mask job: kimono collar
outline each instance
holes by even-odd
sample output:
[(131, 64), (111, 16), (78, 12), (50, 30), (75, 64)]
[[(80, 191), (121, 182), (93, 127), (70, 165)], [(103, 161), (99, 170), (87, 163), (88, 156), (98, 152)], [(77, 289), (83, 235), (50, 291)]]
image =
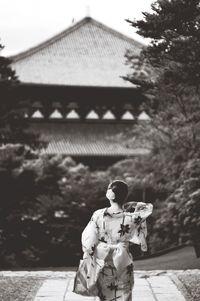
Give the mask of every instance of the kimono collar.
[(109, 207), (107, 207), (104, 212), (103, 215), (104, 217), (108, 216), (109, 217), (122, 217), (124, 214), (124, 210), (122, 211), (110, 212), (108, 211)]

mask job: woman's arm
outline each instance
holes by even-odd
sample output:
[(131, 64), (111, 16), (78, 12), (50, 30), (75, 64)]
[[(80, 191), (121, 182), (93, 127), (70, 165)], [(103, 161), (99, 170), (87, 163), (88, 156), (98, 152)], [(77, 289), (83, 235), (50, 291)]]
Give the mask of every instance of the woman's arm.
[(128, 202), (123, 205), (123, 209), (127, 212), (134, 212), (137, 205), (137, 202)]
[(152, 214), (153, 209), (153, 205), (151, 203), (137, 202), (127, 202), (129, 203), (125, 203), (123, 206), (124, 211), (132, 214), (132, 218), (133, 217), (136, 224), (139, 224), (145, 220), (146, 220), (147, 217)]
[(150, 203), (138, 202), (135, 209), (135, 215), (140, 217), (141, 218), (141, 222), (145, 220), (146, 220), (147, 217), (152, 214), (153, 209), (153, 205)]
[(147, 242), (146, 244), (147, 229), (146, 220), (149, 215), (151, 215), (151, 214), (153, 210), (153, 205), (150, 203), (148, 203), (138, 202), (135, 208), (135, 210), (133, 214), (132, 215), (134, 225), (133, 230), (132, 236), (130, 240), (130, 242), (138, 244), (142, 245), (141, 246), (141, 250), (143, 251), (147, 251)]
[(95, 246), (98, 242), (98, 231), (97, 218), (97, 214), (95, 211), (89, 222), (83, 231), (82, 234), (81, 240), (82, 244), (82, 249), (85, 254), (85, 252), (91, 255), (93, 255)]

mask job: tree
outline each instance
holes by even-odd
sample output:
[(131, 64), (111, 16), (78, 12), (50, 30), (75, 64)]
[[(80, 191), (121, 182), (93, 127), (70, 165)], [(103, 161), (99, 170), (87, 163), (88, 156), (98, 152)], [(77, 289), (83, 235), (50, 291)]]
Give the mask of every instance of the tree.
[(158, 0), (152, 4), (152, 12), (148, 13), (143, 13), (145, 19), (137, 21), (129, 21), (133, 27), (137, 28), (137, 33), (145, 37), (151, 39), (150, 45), (142, 50), (139, 60), (129, 52), (127, 54), (128, 63), (136, 67), (136, 72), (129, 75), (126, 79), (139, 86), (146, 96), (146, 103), (143, 105), (148, 111), (152, 118), (149, 130), (151, 127), (151, 135), (146, 131), (153, 142), (154, 150), (158, 152), (166, 153), (167, 161), (171, 158), (175, 162), (179, 161), (181, 163), (192, 157), (199, 151), (200, 135), (199, 127), (200, 119), (200, 98), (199, 94), (200, 82), (200, 9), (199, 1), (191, 0)]
[(137, 33), (143, 36), (152, 39), (150, 45), (142, 51), (139, 59), (127, 52), (128, 62), (132, 65), (136, 65), (140, 70), (139, 78), (137, 71), (126, 78), (135, 84), (139, 85), (148, 98), (145, 106), (152, 118), (152, 125), (159, 134), (160, 143), (165, 148), (167, 143), (172, 148), (172, 152), (178, 147), (181, 152), (183, 147), (186, 154), (191, 154), (192, 150), (196, 151), (199, 147), (199, 135), (200, 105), (199, 96), (200, 80), (200, 8), (199, 1), (187, 0), (159, 0), (152, 4), (152, 13), (144, 13), (144, 20), (134, 21), (129, 21), (132, 25), (138, 29)]
[[(158, 179), (165, 178), (172, 183), (170, 190), (172, 189), (171, 193), (184, 186), (185, 178), (180, 177), (181, 171), (185, 169), (188, 163), (192, 160), (197, 160), (200, 156), (200, 63), (200, 5), (199, 0), (157, 0), (152, 5), (152, 11), (143, 13), (144, 19), (136, 21), (127, 20), (131, 25), (137, 29), (137, 33), (145, 38), (150, 38), (150, 43), (141, 53), (139, 59), (129, 51), (126, 55), (128, 62), (136, 71), (126, 77), (127, 80), (137, 85), (146, 96), (146, 100), (142, 107), (148, 112), (151, 117), (151, 122), (145, 125), (144, 137), (151, 140), (153, 152), (151, 162), (155, 163), (152, 167), (154, 176), (159, 173), (164, 175)], [(176, 199), (176, 208), (172, 210), (174, 215), (177, 208), (181, 213), (185, 210), (183, 204), (187, 207), (186, 196), (181, 204), (180, 198)], [(190, 204), (194, 203), (196, 195), (195, 190), (190, 190)], [(199, 228), (195, 230), (195, 223), (192, 224), (192, 232), (193, 240)], [(195, 206), (187, 211), (191, 216), (195, 215)], [(177, 221), (183, 226), (183, 219), (178, 217)], [(138, 131), (143, 130), (140, 125)]]
[(23, 167), (24, 162), (28, 161), (35, 156), (30, 149), (26, 148), (21, 145), (15, 145), (6, 145), (4, 155), (0, 157), (0, 180), (1, 184), (0, 189), (1, 198), (0, 203), (0, 214), (1, 218), (0, 225), (1, 236), (0, 240), (1, 252), (1, 259), (0, 264), (4, 266), (10, 264), (14, 266), (18, 257), (22, 260), (23, 258), (23, 250), (27, 248), (27, 239), (26, 232), (29, 227), (24, 227), (23, 219), (27, 216), (32, 215), (36, 212), (38, 203), (36, 202), (38, 191), (35, 180), (37, 175), (33, 169), (31, 170)]
[[(39, 136), (26, 130), (28, 127), (28, 123), (24, 117), (25, 109), (28, 105), (28, 103), (23, 101), (17, 95), (17, 88), (19, 84), (19, 81), (15, 72), (11, 67), (11, 60), (3, 56), (0, 56), (0, 146), (9, 143), (19, 143), (29, 145), (32, 147), (38, 147), (41, 143), (39, 140)], [(4, 48), (0, 43), (0, 51)]]
[(152, 5), (152, 12), (148, 13), (143, 13), (145, 19), (137, 21), (129, 21), (133, 27), (137, 28), (137, 33), (143, 37), (152, 39), (150, 45), (141, 53), (141, 59), (149, 61), (150, 65), (159, 69), (162, 67), (165, 74), (171, 82), (180, 83), (184, 83), (199, 86), (200, 70), (200, 48), (200, 35), (199, 31), (200, 27), (200, 7), (199, 0), (157, 0)]
[(106, 188), (109, 182), (108, 175), (104, 172), (89, 172), (88, 167), (78, 164), (71, 159), (58, 155), (48, 156), (32, 150), (20, 145), (6, 145), (4, 155), (0, 157), (0, 192), (1, 196), (0, 203), (0, 230), (1, 234), (0, 239), (0, 265), (5, 267), (12, 266), (47, 266), (51, 265), (55, 266), (72, 265), (78, 264), (82, 252), (80, 243), (81, 233), (88, 222), (94, 210), (107, 204), (105, 194)]
[(194, 246), (197, 257), (200, 257), (200, 243), (199, 239), (200, 223), (200, 187), (200, 159), (194, 158), (188, 161), (182, 173), (183, 183), (179, 190), (177, 194), (175, 190), (176, 197), (180, 199), (176, 202), (179, 206), (178, 215), (178, 220), (181, 220), (183, 227), (183, 233), (189, 233)]

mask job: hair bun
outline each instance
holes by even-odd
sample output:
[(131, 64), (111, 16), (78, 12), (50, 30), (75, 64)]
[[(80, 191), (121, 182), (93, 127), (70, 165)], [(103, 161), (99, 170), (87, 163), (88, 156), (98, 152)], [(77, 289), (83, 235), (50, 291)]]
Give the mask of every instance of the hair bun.
[(113, 200), (121, 205), (123, 204), (127, 197), (128, 193), (128, 185), (123, 181), (120, 180), (116, 180), (112, 182), (109, 186), (115, 194), (115, 200)]

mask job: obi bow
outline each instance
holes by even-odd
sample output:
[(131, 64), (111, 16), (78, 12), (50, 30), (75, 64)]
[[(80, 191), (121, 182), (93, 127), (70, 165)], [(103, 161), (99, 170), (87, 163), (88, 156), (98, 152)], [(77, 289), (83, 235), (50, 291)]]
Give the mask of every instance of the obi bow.
[(132, 258), (132, 257), (128, 250), (129, 243), (127, 242), (120, 242), (115, 244), (111, 244), (100, 242), (96, 247), (96, 253), (95, 251), (96, 258), (100, 259), (105, 261), (105, 260), (110, 253), (112, 254), (113, 263), (116, 269), (119, 274), (123, 271), (125, 267), (133, 263)]

